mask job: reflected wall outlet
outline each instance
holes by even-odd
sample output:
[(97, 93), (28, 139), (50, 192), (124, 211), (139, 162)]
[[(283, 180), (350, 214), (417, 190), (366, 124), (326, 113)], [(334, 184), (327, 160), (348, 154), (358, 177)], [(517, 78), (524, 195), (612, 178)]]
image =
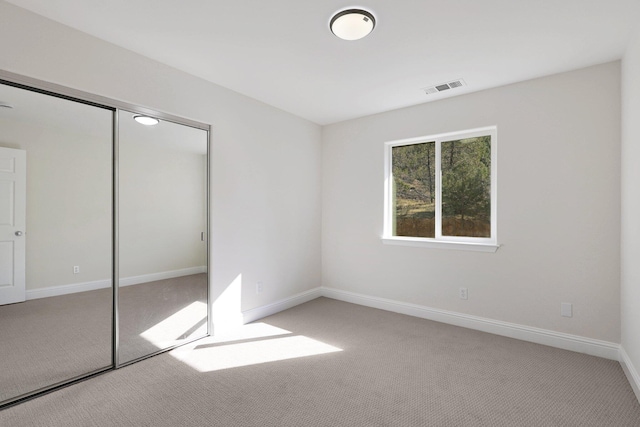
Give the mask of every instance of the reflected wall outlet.
[(460, 288), (459, 289), (459, 298), (463, 300), (467, 300), (468, 298), (468, 292), (467, 288), (463, 287), (462, 287)]
[(564, 317), (572, 317), (572, 304), (570, 303), (561, 303), (561, 315)]
[(261, 282), (257, 282), (256, 287), (256, 293), (259, 294), (263, 292), (263, 283)]
[(79, 274), (80, 272), (80, 267), (78, 266), (73, 266), (73, 274)]

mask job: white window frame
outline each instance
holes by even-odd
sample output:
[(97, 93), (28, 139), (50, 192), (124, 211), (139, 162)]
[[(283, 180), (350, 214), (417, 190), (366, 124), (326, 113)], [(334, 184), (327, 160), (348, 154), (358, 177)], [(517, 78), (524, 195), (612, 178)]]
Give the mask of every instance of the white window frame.
[[(497, 126), (486, 127), (414, 138), (385, 142), (384, 224), (382, 240), (384, 244), (479, 251), (488, 252), (495, 252), (499, 247), (497, 236)], [(444, 142), (476, 137), (491, 135), (491, 210), (490, 214), (491, 228), (490, 238), (447, 236), (442, 236), (441, 144)], [(392, 167), (392, 151), (393, 147), (423, 143), (435, 142), (435, 161), (436, 181), (435, 208), (436, 212), (435, 221), (435, 238), (394, 236), (395, 214)]]

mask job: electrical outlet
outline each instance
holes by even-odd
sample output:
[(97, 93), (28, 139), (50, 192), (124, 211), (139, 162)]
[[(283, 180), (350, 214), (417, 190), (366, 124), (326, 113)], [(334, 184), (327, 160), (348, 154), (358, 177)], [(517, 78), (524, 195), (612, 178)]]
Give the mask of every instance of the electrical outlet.
[(468, 289), (464, 287), (460, 287), (462, 288), (459, 288), (459, 298), (463, 300), (467, 300), (468, 298)]
[(256, 292), (257, 294), (261, 294), (263, 291), (263, 283), (261, 282), (257, 282), (256, 287)]
[(78, 266), (73, 266), (73, 274), (79, 274), (80, 272), (80, 267)]
[(561, 303), (561, 316), (566, 317), (572, 317), (572, 304), (570, 303)]

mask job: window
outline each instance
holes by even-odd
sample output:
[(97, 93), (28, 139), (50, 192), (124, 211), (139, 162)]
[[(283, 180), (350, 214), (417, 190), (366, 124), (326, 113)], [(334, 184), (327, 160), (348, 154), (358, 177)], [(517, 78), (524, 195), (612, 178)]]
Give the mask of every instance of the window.
[(496, 156), (497, 132), (495, 127), (478, 129), (391, 142), (386, 143), (385, 218), (383, 242), (393, 244), (424, 246), (489, 251), (497, 251), (496, 222)]

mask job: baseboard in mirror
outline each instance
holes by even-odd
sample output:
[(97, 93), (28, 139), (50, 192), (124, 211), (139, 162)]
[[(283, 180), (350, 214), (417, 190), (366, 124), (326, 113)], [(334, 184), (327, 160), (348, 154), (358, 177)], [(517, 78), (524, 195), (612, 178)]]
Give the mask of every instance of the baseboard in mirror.
[(369, 296), (327, 287), (321, 287), (322, 296), (351, 303), (422, 318), (517, 339), (618, 361), (620, 357), (620, 348), (619, 344), (538, 328), (449, 311), (382, 298)]
[(26, 299), (29, 300), (59, 296), (107, 288), (111, 287), (112, 280), (108, 279), (72, 284), (33, 289), (26, 291)]
[(119, 282), (121, 287), (156, 281), (185, 276), (203, 273), (206, 273), (206, 266), (201, 266), (197, 267), (194, 267), (176, 270), (154, 273), (135, 276), (125, 277), (121, 278)]
[[(42, 298), (58, 296), (107, 288), (111, 287), (111, 279), (101, 280), (49, 287), (29, 290), (26, 291), (26, 299), (30, 300)], [(206, 266), (195, 267), (168, 271), (149, 274), (120, 278), (120, 286), (128, 286), (190, 275), (204, 273), (206, 272)]]

